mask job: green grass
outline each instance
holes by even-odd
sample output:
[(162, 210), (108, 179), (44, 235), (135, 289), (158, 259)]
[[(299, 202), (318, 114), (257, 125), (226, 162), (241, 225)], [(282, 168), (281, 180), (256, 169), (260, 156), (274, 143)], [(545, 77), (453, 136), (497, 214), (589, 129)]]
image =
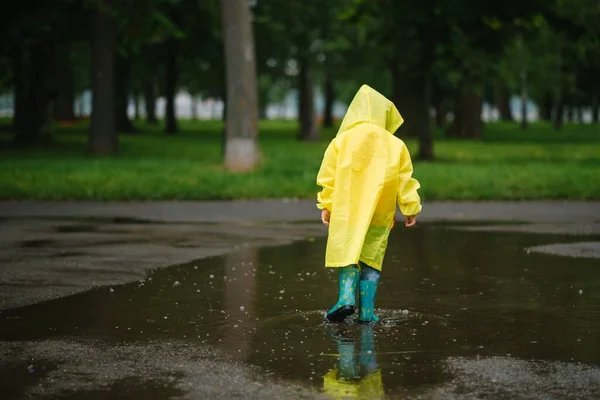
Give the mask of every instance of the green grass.
[[(268, 121), (261, 124), (260, 142), (264, 158), (263, 164), (256, 172), (234, 175), (221, 168), (221, 124), (217, 122), (201, 122), (181, 121), (182, 134), (165, 137), (159, 129), (141, 125), (139, 135), (121, 135), (119, 156), (107, 158), (91, 158), (85, 155), (87, 127), (83, 124), (70, 128), (56, 128), (50, 145), (26, 149), (16, 149), (9, 145), (10, 135), (0, 134), (0, 199), (88, 200), (181, 199), (237, 199), (294, 197), (314, 198), (316, 191), (315, 178), (327, 141), (336, 133), (331, 130), (322, 132), (324, 141), (319, 143), (299, 143), (294, 140), (295, 124), (288, 122)], [(445, 140), (440, 131), (435, 146), (437, 162), (415, 162), (415, 176), (422, 184), (421, 195), (426, 200), (541, 199), (600, 199), (600, 127), (590, 125), (569, 125), (559, 134), (545, 124), (534, 124), (525, 133), (514, 124), (498, 124), (486, 125), (486, 140), (480, 141)], [(408, 138), (407, 143), (415, 155), (417, 142)]]

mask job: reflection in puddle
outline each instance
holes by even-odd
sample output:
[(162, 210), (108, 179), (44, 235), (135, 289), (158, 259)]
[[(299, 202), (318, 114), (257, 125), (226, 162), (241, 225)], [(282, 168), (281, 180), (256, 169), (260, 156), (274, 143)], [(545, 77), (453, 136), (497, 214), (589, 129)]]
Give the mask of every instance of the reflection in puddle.
[[(597, 260), (573, 259), (526, 253), (523, 249), (546, 243), (576, 241), (582, 238), (524, 234), (465, 232), (423, 225), (411, 232), (396, 230), (391, 238), (378, 292), (377, 306), (382, 322), (374, 326), (362, 326), (351, 321), (338, 325), (324, 322), (324, 310), (337, 299), (337, 275), (322, 267), (325, 239), (276, 248), (244, 249), (237, 253), (155, 271), (144, 281), (111, 288), (100, 288), (65, 298), (3, 312), (0, 316), (0, 340), (27, 340), (71, 338), (100, 341), (107, 344), (165, 342), (173, 340), (216, 346), (242, 361), (260, 367), (269, 374), (301, 383), (330, 394), (346, 391), (348, 395), (383, 396), (420, 396), (425, 389), (445, 388), (467, 369), (449, 368), (448, 360), (486, 359), (490, 361), (490, 371), (498, 358), (570, 363), (594, 366), (600, 365), (600, 297)], [(511, 378), (502, 382), (505, 389), (511, 384), (525, 388), (528, 383)]]
[(352, 334), (356, 332), (348, 331), (342, 328), (330, 336), (337, 345), (337, 366), (325, 374), (323, 381), (323, 390), (326, 395), (335, 398), (364, 398), (375, 399), (382, 398), (384, 393), (382, 376), (377, 359), (373, 326), (369, 325), (361, 325), (358, 331), (360, 335), (357, 339)]

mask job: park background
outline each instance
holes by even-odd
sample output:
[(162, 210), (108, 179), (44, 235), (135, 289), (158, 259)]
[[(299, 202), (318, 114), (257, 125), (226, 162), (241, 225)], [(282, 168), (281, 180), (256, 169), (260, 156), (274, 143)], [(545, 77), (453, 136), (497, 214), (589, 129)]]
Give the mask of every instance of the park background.
[[(10, 17), (1, 28), (4, 39), (0, 48), (0, 199), (77, 200), (216, 200), (282, 198), (315, 198), (315, 178), (325, 147), (332, 138), (349, 102), (362, 83), (371, 85), (394, 101), (407, 122), (397, 134), (409, 145), (424, 200), (600, 199), (600, 3), (594, 0), (511, 1), (305, 0), (204, 1), (190, 0), (62, 0), (51, 2), (25, 1), (10, 5)], [(241, 153), (236, 145), (240, 140), (247, 145)]]

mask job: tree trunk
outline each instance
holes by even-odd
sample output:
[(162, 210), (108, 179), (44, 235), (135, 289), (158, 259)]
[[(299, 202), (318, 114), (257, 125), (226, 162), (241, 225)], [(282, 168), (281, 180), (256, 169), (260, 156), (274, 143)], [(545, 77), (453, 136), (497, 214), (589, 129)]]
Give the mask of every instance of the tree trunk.
[(446, 123), (447, 123), (445, 101), (441, 100), (436, 103), (435, 108), (435, 119), (436, 127), (441, 128), (445, 127)]
[(483, 103), (481, 95), (467, 84), (463, 88), (460, 92), (455, 105), (454, 120), (446, 132), (449, 137), (479, 139), (483, 137), (483, 124), (481, 117)]
[(502, 86), (500, 90), (498, 107), (500, 115), (501, 121), (511, 122), (514, 120), (511, 109), (510, 104), (510, 92), (506, 86)]
[(61, 49), (60, 56), (60, 60), (58, 60), (56, 94), (56, 98), (54, 110), (54, 119), (58, 121), (72, 121), (76, 119), (74, 110), (75, 96), (75, 90), (74, 73), (69, 54), (72, 49), (68, 47)]
[(190, 111), (191, 119), (195, 121), (196, 120), (198, 119), (198, 111), (197, 113), (198, 104), (196, 96), (190, 93)]
[(225, 167), (231, 171), (249, 171), (256, 167), (261, 157), (257, 143), (258, 125), (258, 93), (253, 29), (251, 13), (246, 2), (240, 1), (220, 0), (225, 51), (227, 91), (226, 100), (226, 120)]
[(527, 102), (528, 102), (527, 98), (522, 96), (521, 99), (521, 116), (520, 125), (521, 129), (525, 130), (528, 126), (528, 113)]
[(540, 119), (544, 120), (545, 121), (551, 121), (552, 119), (552, 115), (553, 101), (551, 96), (550, 95), (546, 95), (542, 100), (542, 102), (540, 108)]
[(600, 120), (600, 106), (599, 104), (598, 97), (594, 97), (592, 103), (592, 123), (597, 124)]
[(269, 101), (269, 89), (268, 85), (258, 83), (258, 93), (259, 115), (259, 119), (262, 120), (267, 119), (267, 109)]
[(416, 76), (406, 74), (393, 65), (392, 69), (393, 87), (393, 101), (403, 115), (405, 122), (400, 129), (402, 135), (414, 136), (419, 138), (419, 152), (417, 158), (424, 160), (430, 160), (434, 159), (433, 139), (433, 132), (430, 114), (431, 102), (430, 98), (431, 94), (431, 80), (429, 74), (423, 73)]
[(134, 133), (136, 130), (128, 116), (130, 68), (130, 61), (124, 56), (117, 54), (115, 62), (115, 111), (117, 131), (124, 133)]
[(428, 109), (425, 118), (425, 110), (422, 109), (424, 101), (420, 100), (424, 94), (417, 81), (413, 75), (409, 76), (404, 72), (400, 71), (396, 65), (391, 68), (392, 74), (392, 100), (401, 113), (405, 121), (399, 130), (399, 134), (405, 137), (419, 137), (421, 130), (425, 128), (425, 121), (428, 121), (428, 126), (430, 126), (429, 110)]
[[(118, 144), (115, 115), (114, 73), (116, 42), (115, 25), (109, 13), (101, 9), (96, 9), (94, 13), (92, 23), (92, 88), (93, 92), (92, 103), (92, 114), (90, 127), (89, 146), (90, 152), (95, 155), (108, 155), (116, 153)], [(111, 7), (112, 0), (103, 0), (104, 5)]]
[(316, 124), (314, 105), (314, 88), (312, 75), (308, 59), (306, 57), (302, 57), (300, 61), (300, 67), (298, 85), (299, 95), (298, 110), (299, 124), (298, 139), (304, 141), (314, 141), (318, 140), (318, 132)]
[(166, 63), (166, 86), (165, 90), (166, 100), (166, 108), (165, 117), (166, 119), (165, 134), (174, 134), (178, 132), (178, 127), (176, 118), (175, 101), (178, 76), (178, 70), (177, 66), (178, 62), (178, 42), (174, 39), (169, 39), (166, 44), (167, 48)]
[(556, 98), (555, 100), (553, 114), (553, 126), (556, 131), (561, 130), (563, 126), (564, 112), (564, 105), (561, 99), (560, 98)]
[(222, 116), (221, 116), (223, 124), (222, 137), (222, 155), (224, 159), (226, 158), (227, 142), (228, 142), (227, 137), (227, 102), (227, 95), (226, 92), (223, 96), (223, 109)]
[(16, 96), (14, 127), (16, 134), (14, 139), (15, 143), (22, 145), (29, 145), (49, 136), (49, 130), (52, 117), (53, 84), (55, 69), (55, 59), (54, 46), (47, 43), (38, 42), (31, 44), (25, 44), (16, 65), (20, 65), (20, 70), (16, 72)]
[(574, 121), (574, 112), (573, 107), (569, 105), (567, 108), (566, 117), (567, 122), (569, 123), (573, 123)]
[(29, 57), (29, 52), (25, 49), (18, 49), (13, 56), (13, 66), (14, 84), (13, 101), (14, 107), (12, 125), (14, 131), (18, 132), (24, 118), (26, 109), (27, 95), (29, 84), (28, 79)]
[(528, 125), (528, 100), (529, 102), (528, 94), (527, 75), (525, 71), (521, 71), (521, 123), (520, 125), (523, 130), (527, 129)]
[(147, 80), (143, 82), (143, 89), (144, 105), (146, 116), (146, 120), (148, 124), (154, 125), (158, 122), (156, 114), (156, 91), (153, 82)]
[(84, 111), (82, 95), (81, 94), (77, 96), (76, 95), (75, 104), (75, 108), (76, 118), (80, 119), (84, 118)]
[(133, 97), (134, 103), (134, 120), (138, 121), (140, 118), (140, 107), (139, 94), (137, 93), (135, 93)]
[(335, 90), (333, 77), (329, 71), (327, 71), (325, 76), (324, 87), (324, 101), (323, 122), (323, 126), (330, 128), (334, 126), (333, 110), (335, 99)]
[(578, 106), (575, 108), (575, 112), (576, 118), (578, 123), (583, 123), (583, 111), (582, 107)]

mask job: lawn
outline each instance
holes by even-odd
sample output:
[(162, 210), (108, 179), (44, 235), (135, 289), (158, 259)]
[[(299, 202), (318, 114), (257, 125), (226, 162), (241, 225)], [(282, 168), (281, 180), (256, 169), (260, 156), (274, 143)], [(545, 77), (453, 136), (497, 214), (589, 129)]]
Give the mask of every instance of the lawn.
[[(221, 123), (181, 121), (182, 132), (174, 136), (164, 136), (159, 129), (139, 124), (140, 133), (133, 135), (121, 135), (119, 156), (99, 159), (85, 156), (87, 126), (82, 124), (69, 128), (56, 127), (51, 145), (27, 149), (16, 149), (9, 146), (10, 136), (0, 133), (0, 199), (85, 200), (201, 199), (314, 198), (316, 191), (315, 178), (326, 143), (336, 133), (330, 129), (323, 132), (323, 143), (300, 143), (294, 140), (295, 124), (291, 122), (269, 121), (261, 123), (260, 142), (264, 158), (262, 166), (253, 173), (234, 174), (224, 171), (221, 166)], [(534, 124), (526, 131), (521, 131), (516, 124), (495, 123), (486, 125), (485, 141), (448, 140), (439, 132), (435, 145), (437, 160), (433, 162), (416, 162), (414, 175), (422, 184), (421, 195), (426, 200), (545, 199), (600, 199), (600, 126), (575, 124), (565, 126), (563, 132), (556, 133), (545, 123)], [(418, 143), (408, 138), (407, 143), (414, 155)]]

